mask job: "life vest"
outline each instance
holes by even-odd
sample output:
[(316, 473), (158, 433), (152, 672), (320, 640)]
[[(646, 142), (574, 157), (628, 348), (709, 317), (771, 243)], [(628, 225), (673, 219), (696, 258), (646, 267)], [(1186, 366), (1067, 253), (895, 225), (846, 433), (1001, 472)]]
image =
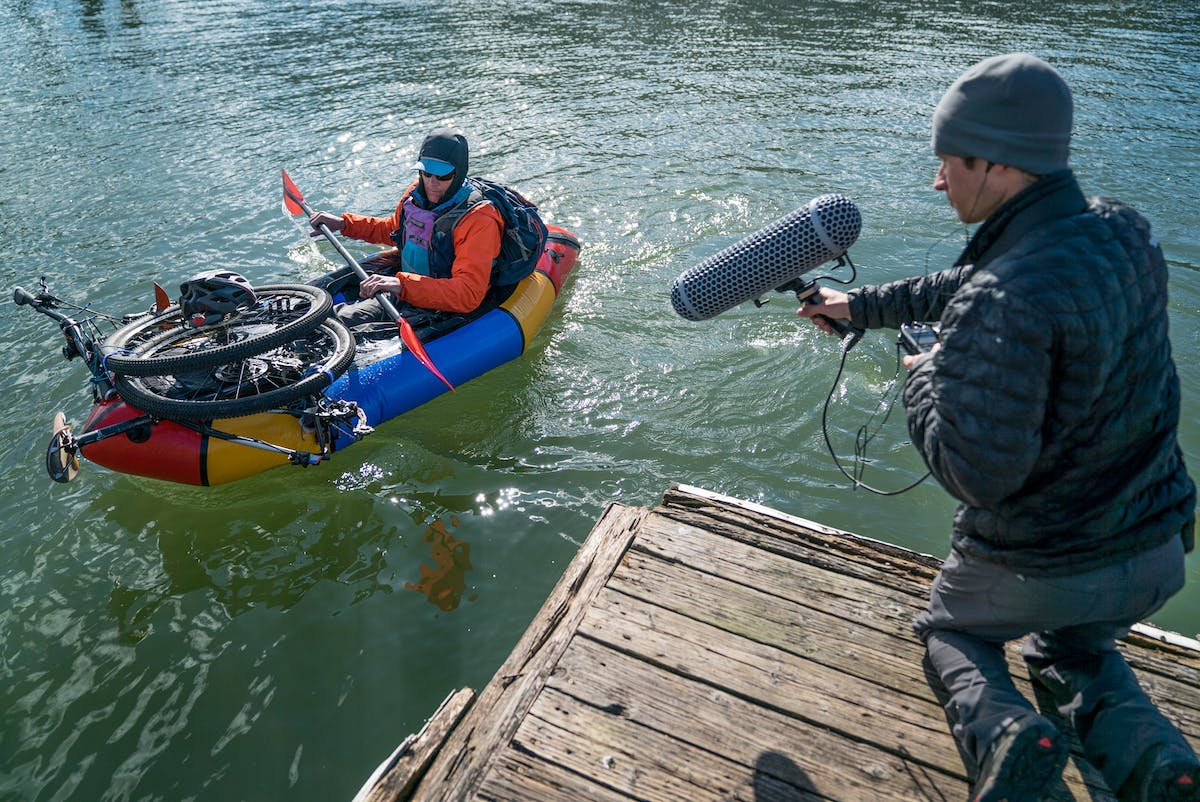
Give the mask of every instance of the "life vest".
[(486, 200), (479, 190), (464, 185), (453, 198), (433, 209), (422, 209), (414, 198), (415, 191), (410, 192), (403, 202), (399, 228), (389, 236), (400, 251), (402, 270), (438, 278), (450, 278), (454, 258), (453, 229), (467, 212), (476, 205)]

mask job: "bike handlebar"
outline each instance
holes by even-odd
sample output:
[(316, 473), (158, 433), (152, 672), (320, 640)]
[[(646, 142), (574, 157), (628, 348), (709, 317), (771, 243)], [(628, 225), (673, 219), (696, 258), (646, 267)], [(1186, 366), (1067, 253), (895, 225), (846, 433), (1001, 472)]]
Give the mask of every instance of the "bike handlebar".
[(59, 323), (63, 328), (79, 326), (76, 320), (53, 309), (58, 300), (51, 295), (45, 293), (33, 294), (18, 286), (14, 288), (13, 295), (14, 302), (19, 305), (31, 305), (34, 310), (47, 316)]
[(47, 316), (57, 322), (62, 332), (68, 340), (68, 345), (64, 346), (63, 352), (68, 360), (78, 356), (90, 362), (95, 352), (93, 339), (86, 333), (79, 321), (54, 309), (58, 299), (47, 293), (33, 294), (18, 286), (13, 289), (13, 301), (19, 305), (29, 305), (36, 311)]

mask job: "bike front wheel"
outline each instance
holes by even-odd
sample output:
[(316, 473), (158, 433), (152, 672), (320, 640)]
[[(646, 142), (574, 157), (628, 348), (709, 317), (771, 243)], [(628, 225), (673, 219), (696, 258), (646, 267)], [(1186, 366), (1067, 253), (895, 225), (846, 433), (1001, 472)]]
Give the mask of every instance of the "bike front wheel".
[(114, 382), (116, 390), (127, 404), (157, 418), (180, 420), (209, 420), (238, 417), (283, 408), (300, 399), (318, 394), (351, 366), (355, 351), (354, 338), (346, 326), (333, 317), (319, 321), (317, 328), (284, 344), (241, 360), (178, 374), (140, 377), (117, 375)]
[(102, 346), (105, 368), (118, 376), (148, 377), (184, 374), (227, 364), (266, 352), (315, 330), (332, 309), (332, 299), (327, 291), (304, 284), (282, 284), (257, 287), (258, 304), (230, 315), (219, 323), (198, 327), (185, 319), (179, 305), (173, 305), (164, 311), (132, 321), (106, 338)]

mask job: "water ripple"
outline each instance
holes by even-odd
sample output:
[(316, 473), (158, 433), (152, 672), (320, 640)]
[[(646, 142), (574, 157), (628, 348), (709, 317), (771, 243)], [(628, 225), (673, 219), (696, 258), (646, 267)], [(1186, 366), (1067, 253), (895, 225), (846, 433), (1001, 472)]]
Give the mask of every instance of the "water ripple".
[[(19, 800), (342, 799), (457, 686), (482, 687), (513, 645), (607, 503), (654, 504), (670, 481), (687, 481), (928, 552), (942, 553), (954, 502), (930, 482), (896, 501), (854, 492), (827, 453), (820, 411), (832, 388), (827, 434), (845, 466), (896, 370), (892, 339), (874, 335), (852, 352), (836, 388), (837, 344), (795, 318), (793, 301), (778, 295), (764, 310), (745, 305), (699, 325), (675, 317), (666, 296), (673, 276), (822, 192), (844, 191), (863, 209), (864, 231), (854, 249), (861, 281), (884, 281), (948, 264), (964, 239), (932, 184), (927, 120), (943, 86), (983, 53), (1027, 48), (1054, 60), (1076, 88), (1076, 162), (1086, 189), (1120, 196), (1147, 212), (1172, 264), (1172, 328), (1186, 400), (1200, 389), (1200, 244), (1190, 212), (1198, 190), (1198, 18), (1180, 4), (941, 4), (938, 10), (821, 0), (796, 7), (768, 0), (630, 5), (606, 0), (432, 4), (423, 0), (310, 3), (15, 0), (0, 10), (0, 68), (7, 77), (0, 129), (0, 276), (29, 288), (44, 274), (58, 293), (116, 313), (147, 307), (154, 280), (169, 288), (207, 266), (232, 265), (256, 282), (309, 280), (338, 261), (280, 210), (279, 169), (287, 168), (319, 208), (390, 213), (424, 132), (437, 123), (462, 127), (472, 142), (472, 172), (512, 182), (585, 243), (582, 257), (560, 303), (525, 357), (395, 421), (319, 468), (273, 471), (227, 488), (187, 488), (116, 475), (89, 464), (73, 485), (51, 485), (42, 473), (49, 418), (59, 408), (78, 423), (89, 407), (82, 366), (62, 361), (58, 330), (21, 308), (0, 316), (0, 349), (13, 355), (0, 412), (0, 481), (10, 490), (0, 533), (0, 796)], [(923, 469), (895, 412), (868, 449), (864, 480), (888, 488), (911, 482)], [(1194, 599), (1181, 597), (1162, 612), (1164, 625), (1195, 632)], [(1200, 420), (1186, 401), (1180, 440), (1189, 459), (1200, 459)], [(431, 530), (469, 548), (470, 568), (439, 561)], [(433, 576), (455, 599), (411, 590)]]

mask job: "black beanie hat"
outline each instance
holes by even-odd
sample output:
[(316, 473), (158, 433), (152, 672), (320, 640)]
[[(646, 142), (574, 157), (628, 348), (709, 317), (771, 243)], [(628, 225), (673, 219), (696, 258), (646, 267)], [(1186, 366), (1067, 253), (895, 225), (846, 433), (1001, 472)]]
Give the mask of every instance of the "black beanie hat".
[(947, 90), (934, 112), (932, 126), (932, 148), (937, 153), (965, 158), (974, 157), (1014, 167), (1035, 175), (1041, 175), (1067, 167), (1073, 116), (1073, 103), (1070, 90), (1058, 72), (1046, 62), (1030, 54), (1015, 53), (988, 58), (968, 69)]

